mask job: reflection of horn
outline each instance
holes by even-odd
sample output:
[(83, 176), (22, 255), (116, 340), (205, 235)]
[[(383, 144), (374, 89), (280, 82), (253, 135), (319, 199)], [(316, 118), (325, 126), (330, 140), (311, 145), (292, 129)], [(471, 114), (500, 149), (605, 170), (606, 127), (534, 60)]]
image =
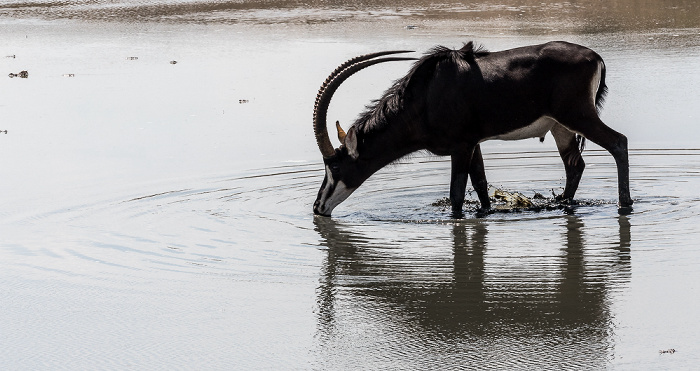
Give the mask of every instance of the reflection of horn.
[(346, 135), (346, 134), (342, 128), (339, 123), (339, 121), (336, 121), (336, 127), (338, 134), (338, 138), (342, 145), (344, 143)]

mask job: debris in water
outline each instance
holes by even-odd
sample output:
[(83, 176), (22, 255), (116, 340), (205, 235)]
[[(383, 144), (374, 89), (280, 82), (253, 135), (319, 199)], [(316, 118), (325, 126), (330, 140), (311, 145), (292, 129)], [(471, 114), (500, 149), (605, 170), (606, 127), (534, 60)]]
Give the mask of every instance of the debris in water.
[(407, 25), (405, 28), (409, 30), (417, 29), (419, 27), (416, 25)]
[(10, 73), (8, 76), (11, 78), (17, 77), (24, 78), (28, 78), (28, 71), (22, 71), (17, 74), (13, 73)]
[(138, 60), (138, 57), (127, 57), (127, 60)]
[(507, 206), (514, 208), (527, 208), (535, 206), (530, 199), (523, 195), (519, 193), (515, 192), (513, 193), (499, 189), (495, 188), (494, 191), (493, 196), (495, 199), (505, 201)]
[(239, 104), (249, 103), (249, 100), (247, 99), (239, 99)]
[(659, 350), (659, 354), (672, 354), (676, 352), (676, 350), (674, 349), (668, 349), (666, 350)]
[[(451, 208), (451, 202), (449, 198), (445, 197), (442, 198), (437, 200), (430, 204), (432, 205), (430, 206), (442, 208), (443, 210), (444, 211)], [(479, 201), (475, 200), (465, 200), (464, 202), (468, 209), (469, 208), (480, 208), (480, 204)]]
[(445, 197), (443, 198), (438, 200), (432, 203), (431, 206), (438, 207), (442, 207), (444, 208), (451, 207), (451, 203), (449, 199), (450, 198)]
[[(465, 212), (476, 212), (477, 217), (495, 213), (535, 212), (561, 210), (565, 213), (570, 214), (575, 212), (578, 207), (583, 206), (596, 206), (614, 204), (614, 201), (594, 200), (557, 200), (556, 195), (553, 191), (553, 197), (547, 197), (538, 192), (536, 192), (531, 200), (520, 193), (507, 191), (493, 187), (489, 187), (489, 194), (492, 204), (490, 209), (482, 211), (480, 202), (477, 200), (465, 200)], [(431, 203), (430, 206), (441, 208), (443, 211), (451, 208), (451, 202), (449, 198), (444, 197)]]

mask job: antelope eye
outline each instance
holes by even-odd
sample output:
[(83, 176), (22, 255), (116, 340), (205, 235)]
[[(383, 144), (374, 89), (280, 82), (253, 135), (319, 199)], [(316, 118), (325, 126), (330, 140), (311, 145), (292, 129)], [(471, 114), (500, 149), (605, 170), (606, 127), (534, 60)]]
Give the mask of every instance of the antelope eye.
[(338, 163), (333, 163), (329, 164), (329, 167), (333, 176), (336, 177), (340, 174), (340, 167)]

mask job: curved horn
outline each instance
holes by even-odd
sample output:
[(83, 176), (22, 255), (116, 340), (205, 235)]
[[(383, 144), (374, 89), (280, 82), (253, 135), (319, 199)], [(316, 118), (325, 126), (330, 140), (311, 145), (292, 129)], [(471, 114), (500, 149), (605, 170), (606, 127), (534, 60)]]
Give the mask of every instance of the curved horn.
[(372, 53), (359, 56), (351, 59), (345, 62), (336, 68), (326, 79), (319, 90), (316, 101), (318, 102), (318, 100), (330, 82), (339, 74), (344, 70), (353, 64), (386, 55), (401, 53), (408, 53), (413, 51), (399, 50), (401, 51), (388, 51)]
[(342, 64), (331, 73), (322, 85), (318, 92), (314, 109), (313, 124), (317, 143), (321, 152), (324, 157), (334, 156), (335, 150), (330, 140), (327, 130), (326, 116), (328, 107), (332, 96), (339, 86), (343, 82), (353, 74), (365, 68), (375, 64), (391, 61), (412, 60), (416, 58), (409, 58), (391, 57), (376, 59), (372, 59), (381, 56), (391, 54), (406, 53), (411, 51), (388, 51), (370, 54), (353, 58)]

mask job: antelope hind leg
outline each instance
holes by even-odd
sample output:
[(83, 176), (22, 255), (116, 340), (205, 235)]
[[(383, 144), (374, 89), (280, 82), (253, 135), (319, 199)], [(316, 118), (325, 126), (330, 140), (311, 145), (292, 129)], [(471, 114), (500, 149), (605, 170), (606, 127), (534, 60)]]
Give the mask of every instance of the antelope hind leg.
[(561, 158), (565, 167), (566, 181), (564, 192), (556, 197), (556, 201), (569, 201), (573, 200), (581, 179), (585, 167), (585, 163), (581, 155), (580, 143), (576, 138), (576, 134), (570, 131), (558, 123), (552, 127), (551, 132), (554, 138)]
[(619, 203), (622, 209), (631, 209), (633, 202), (630, 194), (629, 183), (629, 167), (627, 138), (622, 134), (612, 129), (603, 123), (597, 116), (590, 115), (589, 118), (572, 116), (564, 125), (571, 129), (581, 133), (583, 136), (607, 150), (614, 158), (617, 166)]

